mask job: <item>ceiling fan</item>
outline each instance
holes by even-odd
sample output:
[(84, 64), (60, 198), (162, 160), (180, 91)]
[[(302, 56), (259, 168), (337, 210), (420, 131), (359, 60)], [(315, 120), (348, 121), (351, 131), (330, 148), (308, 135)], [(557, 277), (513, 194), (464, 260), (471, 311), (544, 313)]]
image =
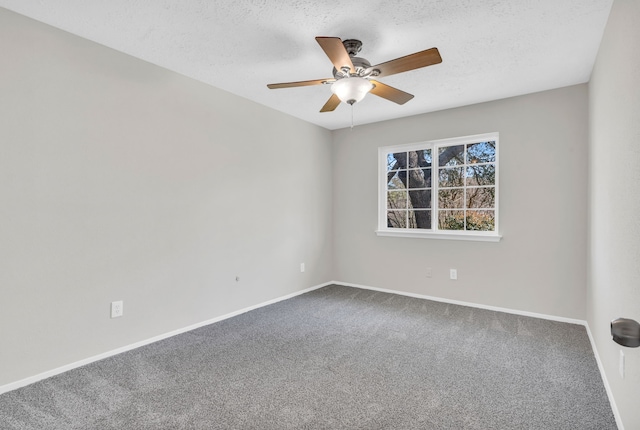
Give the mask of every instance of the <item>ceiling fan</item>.
[(354, 39), (348, 39), (343, 41), (337, 37), (315, 37), (316, 40), (334, 65), (333, 78), (273, 84), (266, 85), (271, 89), (287, 88), (325, 84), (331, 84), (332, 95), (319, 112), (329, 112), (335, 110), (341, 101), (351, 105), (362, 100), (368, 92), (401, 105), (412, 99), (413, 95), (372, 79), (408, 71), (440, 63), (442, 59), (437, 48), (432, 48), (372, 66), (366, 59), (356, 56), (362, 48), (362, 42)]

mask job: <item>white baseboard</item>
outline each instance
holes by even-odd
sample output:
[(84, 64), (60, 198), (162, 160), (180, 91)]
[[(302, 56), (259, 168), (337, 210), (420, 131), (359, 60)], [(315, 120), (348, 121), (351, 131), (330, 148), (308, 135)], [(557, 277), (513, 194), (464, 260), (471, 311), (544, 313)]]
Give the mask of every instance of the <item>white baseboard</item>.
[(588, 323), (585, 323), (585, 325), (591, 344), (603, 382), (616, 422), (617, 426), (619, 430), (624, 430), (624, 428), (619, 411), (615, 402), (612, 391), (610, 386), (605, 372), (604, 367), (599, 356), (593, 336)]
[(470, 307), (525, 316), (580, 325), (586, 325), (586, 321), (582, 320), (563, 317), (505, 308), (473, 303), (418, 294), (369, 286), (342, 282), (338, 281), (334, 281), (328, 284), (333, 284), (376, 291), (423, 299), (439, 302)]
[(78, 361), (26, 378), (1, 386), (0, 387), (0, 394), (8, 392), (34, 383), (39, 381), (68, 371), (112, 356), (125, 352), (159, 341), (223, 320), (245, 313), (249, 311), (285, 300), (333, 284), (330, 282), (318, 285), (280, 297), (255, 305), (217, 317), (147, 339)]

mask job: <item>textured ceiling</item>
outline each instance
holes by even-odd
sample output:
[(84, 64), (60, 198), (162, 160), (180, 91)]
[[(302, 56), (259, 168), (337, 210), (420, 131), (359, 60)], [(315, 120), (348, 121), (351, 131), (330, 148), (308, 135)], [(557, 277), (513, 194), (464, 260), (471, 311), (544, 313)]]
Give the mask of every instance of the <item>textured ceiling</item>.
[(436, 46), (444, 59), (441, 64), (379, 79), (416, 97), (401, 106), (370, 94), (352, 109), (356, 125), (417, 114), (587, 82), (589, 78), (613, 0), (406, 0), (401, 2), (368, 0), (233, 0), (0, 0), (0, 6), (185, 75), (329, 129), (348, 127), (351, 123), (351, 107), (342, 103), (333, 113), (318, 113), (331, 94), (328, 85), (272, 90), (267, 89), (266, 84), (332, 77), (332, 65), (313, 37), (320, 36), (361, 39), (363, 48), (359, 55), (376, 64)]

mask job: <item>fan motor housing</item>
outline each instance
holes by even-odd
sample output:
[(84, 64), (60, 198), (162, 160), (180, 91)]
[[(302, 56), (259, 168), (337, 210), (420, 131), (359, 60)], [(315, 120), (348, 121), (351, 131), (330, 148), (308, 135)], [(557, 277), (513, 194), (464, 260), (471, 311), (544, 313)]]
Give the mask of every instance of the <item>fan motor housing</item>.
[(333, 70), (333, 74), (334, 78), (339, 79), (346, 77), (353, 76), (358, 76), (363, 77), (366, 69), (371, 67), (370, 62), (364, 58), (358, 57), (351, 57), (352, 63), (355, 69), (355, 73), (346, 73), (341, 70), (337, 70), (334, 66)]

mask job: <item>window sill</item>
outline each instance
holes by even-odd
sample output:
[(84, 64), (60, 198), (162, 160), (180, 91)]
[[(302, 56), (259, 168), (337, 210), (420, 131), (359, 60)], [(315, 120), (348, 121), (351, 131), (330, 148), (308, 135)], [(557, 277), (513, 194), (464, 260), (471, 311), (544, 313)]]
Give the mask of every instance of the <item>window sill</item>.
[(472, 241), (497, 242), (501, 240), (502, 236), (497, 233), (491, 232), (467, 232), (463, 233), (447, 232), (417, 231), (413, 230), (377, 230), (376, 233), (379, 236), (412, 238), (435, 239), (453, 240)]

